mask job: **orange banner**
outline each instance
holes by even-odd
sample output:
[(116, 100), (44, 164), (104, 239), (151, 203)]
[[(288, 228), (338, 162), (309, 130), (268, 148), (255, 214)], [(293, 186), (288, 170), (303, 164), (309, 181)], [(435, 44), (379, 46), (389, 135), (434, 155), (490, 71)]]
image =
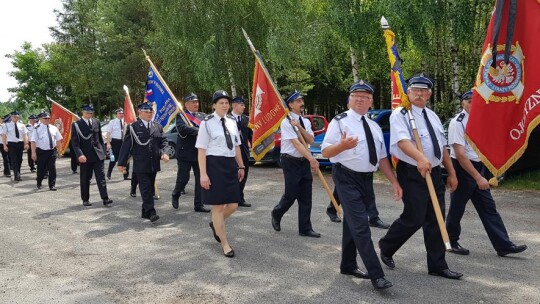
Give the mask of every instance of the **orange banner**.
[(68, 148), (71, 136), (71, 126), (77, 116), (73, 113), (54, 101), (50, 100), (52, 104), (51, 109), (51, 123), (55, 125), (59, 130), (63, 137), (61, 149), (59, 152), (63, 155), (67, 148)]

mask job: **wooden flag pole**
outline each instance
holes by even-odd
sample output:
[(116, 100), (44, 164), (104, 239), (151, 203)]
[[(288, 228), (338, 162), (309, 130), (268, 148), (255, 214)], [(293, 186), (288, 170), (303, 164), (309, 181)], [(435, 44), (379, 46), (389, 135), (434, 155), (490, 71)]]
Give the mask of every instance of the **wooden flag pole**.
[[(281, 97), (274, 82), (270, 76), (268, 71), (264, 63), (260, 57), (258, 52), (255, 48), (250, 39), (246, 31), (242, 27), (242, 31), (247, 42), (254, 55), (261, 65), (266, 75), (271, 81), (272, 86), (277, 95), (280, 99), (283, 104), (286, 104)], [(317, 167), (316, 171), (318, 176), (326, 191), (328, 196), (337, 212), (338, 216), (342, 216), (342, 209), (338, 204), (331, 190), (323, 176), (321, 171)], [(301, 142), (308, 151), (307, 144), (305, 140), (299, 131), (298, 127), (294, 127), (298, 137)], [(285, 109), (287, 114), (287, 118), (290, 123), (291, 119), (287, 104), (285, 105)]]

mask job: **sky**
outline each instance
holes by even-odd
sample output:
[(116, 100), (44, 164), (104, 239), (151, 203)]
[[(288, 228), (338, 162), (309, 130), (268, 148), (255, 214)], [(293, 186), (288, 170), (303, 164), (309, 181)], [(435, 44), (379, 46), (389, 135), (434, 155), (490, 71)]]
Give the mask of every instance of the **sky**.
[(49, 27), (56, 25), (56, 17), (53, 11), (62, 7), (61, 0), (17, 0), (13, 1), (2, 1), (2, 16), (0, 22), (0, 102), (7, 101), (13, 94), (8, 92), (8, 88), (17, 86), (15, 79), (7, 75), (9, 72), (14, 70), (10, 59), (5, 57), (6, 54), (12, 54), (15, 50), (19, 50), (25, 41), (31, 42), (33, 47), (40, 46), (44, 43), (52, 42), (53, 40), (50, 34)]

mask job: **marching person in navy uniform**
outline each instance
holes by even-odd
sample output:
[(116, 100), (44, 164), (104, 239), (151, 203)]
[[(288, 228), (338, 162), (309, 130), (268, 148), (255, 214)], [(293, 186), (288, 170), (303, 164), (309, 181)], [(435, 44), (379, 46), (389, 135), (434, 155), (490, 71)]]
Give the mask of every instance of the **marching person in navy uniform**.
[[(122, 144), (123, 135), (125, 127), (124, 118), (124, 114), (123, 109), (119, 108), (120, 109), (115, 110), (116, 118), (112, 120), (107, 124), (106, 131), (106, 144), (107, 150), (114, 155), (114, 160), (110, 160), (107, 173), (107, 177), (110, 181), (113, 169), (117, 162), (120, 151)], [(125, 171), (123, 174), (124, 180), (130, 180), (129, 175), (129, 163)]]
[(252, 141), (253, 131), (248, 127), (249, 121), (249, 117), (243, 114), (245, 107), (245, 100), (241, 97), (236, 97), (231, 101), (232, 107), (231, 114), (237, 123), (237, 127), (240, 133), (241, 143), (240, 148), (245, 169), (244, 177), (240, 183), (240, 191), (241, 199), (238, 205), (242, 207), (251, 207), (251, 204), (246, 202), (244, 196), (244, 190), (246, 183), (249, 171), (249, 164), (250, 146)]
[(469, 116), (472, 98), (472, 91), (466, 91), (460, 98), (463, 110), (450, 121), (448, 133), (448, 139), (451, 149), (450, 153), (458, 181), (458, 187), (451, 195), (450, 207), (446, 219), (446, 225), (452, 247), (449, 252), (468, 256), (469, 250), (461, 246), (458, 242), (461, 231), (460, 222), (463, 216), (467, 202), (471, 200), (480, 218), (494, 249), (499, 256), (522, 252), (527, 249), (527, 245), (515, 245), (510, 239), (502, 219), (496, 208), (495, 202), (490, 191), (490, 186), (485, 174), (485, 167), (476, 153), (471, 146), (465, 139), (465, 131)]
[(80, 166), (80, 179), (81, 197), (84, 206), (89, 206), (93, 205), (89, 201), (89, 189), (92, 173), (94, 173), (96, 179), (96, 183), (100, 193), (100, 196), (103, 201), (103, 205), (108, 206), (113, 202), (108, 196), (104, 171), (105, 149), (100, 124), (98, 120), (93, 117), (94, 109), (92, 105), (82, 105), (82, 118), (72, 124), (72, 143), (73, 151), (77, 155)]
[[(26, 127), (28, 131), (28, 135), (29, 139), (33, 132), (34, 128), (38, 125), (37, 120), (38, 119), (37, 115), (31, 114), (28, 119), (28, 123)], [(27, 149), (27, 161), (31, 172), (36, 172), (36, 165), (32, 157), (32, 153), (31, 149)]]
[(225, 256), (232, 258), (235, 254), (228, 241), (225, 228), (225, 220), (235, 212), (241, 199), (239, 182), (244, 178), (244, 172), (245, 168), (240, 149), (241, 141), (236, 122), (232, 117), (227, 115), (231, 99), (226, 91), (219, 90), (214, 93), (212, 98), (214, 113), (207, 116), (201, 124), (195, 147), (198, 148), (198, 155), (200, 171), (200, 185), (202, 189), (202, 199), (205, 204), (212, 205), (212, 221), (209, 225), (213, 232), (215, 240), (220, 242)]
[(193, 169), (193, 173), (195, 177), (194, 209), (197, 212), (210, 212), (210, 209), (206, 208), (201, 200), (200, 175), (198, 160), (198, 153), (195, 144), (199, 130), (199, 126), (205, 115), (204, 113), (197, 112), (199, 108), (199, 101), (197, 95), (191, 93), (184, 97), (185, 113), (187, 117), (191, 122), (192, 126), (187, 125), (180, 113), (176, 116), (176, 128), (178, 132), (176, 156), (178, 167), (176, 182), (175, 187), (172, 193), (172, 205), (174, 209), (178, 209), (179, 205), (178, 201), (181, 195), (185, 193), (185, 189), (190, 177), (190, 170)]
[(28, 142), (28, 131), (23, 123), (19, 122), (19, 113), (15, 111), (10, 114), (11, 116), (11, 121), (7, 123), (4, 123), (2, 141), (3, 139), (3, 147), (5, 152), (8, 152), (11, 163), (11, 169), (13, 170), (15, 181), (22, 181), (20, 170), (22, 165), (23, 151), (29, 149)]
[(311, 171), (318, 171), (319, 164), (307, 148), (303, 145), (295, 131), (295, 127), (297, 127), (308, 144), (312, 144), (314, 140), (314, 136), (309, 119), (305, 119), (301, 115), (304, 108), (304, 99), (300, 92), (295, 90), (286, 98), (292, 120), (284, 119), (281, 124), (281, 155), (280, 159), (284, 175), (285, 183), (285, 192), (279, 202), (273, 209), (271, 213), (271, 221), (273, 229), (277, 231), (281, 231), (281, 219), (297, 199), (299, 208), (298, 217), (298, 227), (300, 236), (314, 237), (318, 238), (321, 235), (313, 230), (310, 217), (312, 205), (312, 185), (313, 179)]
[[(379, 216), (379, 212), (377, 208), (374, 194), (369, 201), (364, 202), (366, 203), (367, 212), (369, 220), (369, 226), (384, 229), (389, 229), (390, 225), (382, 221)], [(337, 214), (336, 209), (331, 201), (330, 201), (326, 211), (326, 213), (331, 221), (338, 223), (342, 221)], [(340, 205), (340, 201), (337, 192), (336, 188), (334, 187), (333, 195), (338, 205)], [(347, 106), (350, 110), (349, 96), (347, 99)]]
[(169, 157), (165, 150), (168, 146), (168, 142), (163, 133), (163, 127), (158, 123), (152, 121), (153, 111), (151, 104), (147, 102), (139, 105), (138, 108), (139, 119), (128, 126), (125, 135), (123, 143), (120, 150), (118, 162), (118, 170), (123, 173), (131, 155), (133, 159), (133, 170), (138, 182), (142, 200), (142, 211), (141, 218), (149, 219), (152, 222), (156, 222), (159, 218), (154, 207), (154, 199), (153, 192), (156, 176), (160, 169), (160, 160), (167, 162)]
[[(321, 147), (323, 156), (330, 159), (334, 163), (332, 172), (337, 194), (342, 204), (344, 217), (343, 222), (342, 255), (340, 270), (342, 274), (350, 275), (361, 278), (369, 278), (376, 289), (390, 288), (393, 284), (384, 278), (384, 273), (374, 248), (371, 238), (368, 211), (375, 197), (373, 186), (373, 173), (379, 167), (392, 185), (395, 200), (401, 200), (402, 190), (393, 172), (387, 156), (382, 131), (378, 124), (367, 117), (367, 112), (372, 105), (374, 87), (365, 81), (361, 80), (349, 87), (349, 110), (336, 116), (330, 123)], [(368, 272), (360, 271), (356, 260), (358, 252)]]
[(423, 229), (425, 247), (427, 252), (428, 274), (440, 276), (451, 279), (460, 279), (463, 274), (449, 270), (445, 257), (445, 248), (424, 176), (430, 173), (442, 213), (445, 209), (445, 186), (442, 176), (441, 162), (448, 172), (447, 185), (451, 192), (457, 188), (457, 178), (448, 151), (444, 148), (446, 141), (443, 128), (439, 118), (434, 112), (426, 107), (432, 93), (433, 81), (422, 73), (409, 79), (408, 84), (407, 95), (411, 103), (411, 111), (416, 122), (418, 132), (423, 149), (423, 153), (417, 149), (409, 122), (407, 111), (404, 107), (397, 107), (390, 116), (390, 153), (399, 159), (396, 169), (397, 176), (399, 183), (403, 189), (403, 212), (397, 220), (393, 222), (386, 235), (379, 242), (381, 261), (390, 268), (394, 268), (395, 264), (392, 257), (407, 240), (419, 229)]
[[(11, 177), (10, 167), (10, 163), (9, 159), (8, 152), (5, 151), (4, 148), (3, 140), (0, 140), (0, 152), (2, 156), (3, 164), (3, 173), (5, 177)], [(4, 126), (7, 119), (8, 121), (10, 116), (9, 114), (4, 116), (0, 116), (0, 137), (3, 137)]]
[(58, 128), (50, 123), (50, 116), (48, 112), (44, 112), (39, 115), (40, 124), (33, 130), (31, 137), (31, 157), (37, 164), (37, 188), (41, 189), (43, 180), (46, 172), (48, 172), (48, 182), (49, 190), (56, 191), (55, 182), (56, 184), (56, 161), (58, 153), (58, 150), (61, 146), (61, 142), (63, 138)]

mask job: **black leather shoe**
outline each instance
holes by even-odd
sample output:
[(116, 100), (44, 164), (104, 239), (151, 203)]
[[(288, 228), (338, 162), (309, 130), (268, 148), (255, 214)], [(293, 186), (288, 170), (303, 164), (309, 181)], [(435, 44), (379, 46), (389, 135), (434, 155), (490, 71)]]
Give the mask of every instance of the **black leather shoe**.
[(395, 267), (395, 264), (393, 258), (391, 257), (385, 256), (381, 254), (380, 257), (382, 262), (388, 267), (392, 269), (396, 268)]
[(527, 245), (512, 245), (511, 247), (506, 250), (497, 252), (498, 255), (502, 257), (507, 256), (505, 255), (519, 253), (524, 251), (528, 248)]
[(109, 175), (106, 176), (108, 180), (111, 180), (111, 175), (107, 174)]
[(341, 222), (341, 220), (337, 214), (334, 214), (328, 211), (326, 211), (326, 213), (332, 222)]
[(321, 236), (321, 234), (316, 232), (312, 230), (308, 230), (310, 231), (304, 232), (299, 233), (300, 236), (311, 237), (316, 238), (320, 238)]
[(48, 189), (51, 191), (57, 191), (56, 187), (54, 186), (53, 186)]
[(243, 203), (239, 203), (238, 206), (243, 207), (251, 207), (252, 205), (252, 204), (245, 202), (241, 202)]
[(383, 277), (384, 278), (372, 279), (371, 282), (375, 289), (376, 289), (380, 290), (389, 288), (393, 286), (393, 284), (389, 281), (387, 280)]
[(5, 177), (11, 177), (11, 174), (4, 174)]
[(37, 169), (33, 168), (32, 167), (31, 172), (36, 172), (36, 170)]
[(233, 258), (235, 255), (234, 251), (231, 247), (231, 250), (228, 252), (223, 254), (225, 255), (225, 256), (229, 258)]
[(201, 212), (206, 213), (211, 212), (211, 209), (205, 208), (207, 207), (201, 206), (203, 207), (198, 207), (194, 208), (194, 211), (197, 212)]
[(215, 239), (218, 243), (221, 243), (221, 241), (218, 235), (216, 234), (215, 229), (212, 221), (211, 223), (210, 221), (209, 225), (212, 230), (213, 234), (213, 235)]
[(369, 277), (368, 273), (361, 270), (357, 268), (351, 271), (349, 271), (341, 270), (340, 273), (346, 275), (350, 275), (358, 278), (365, 279), (369, 279)]
[(41, 189), (42, 187), (42, 186), (39, 182), (37, 185), (37, 189)]
[(188, 193), (184, 190), (183, 190), (179, 192), (181, 193), (180, 194), (184, 195)]
[(83, 201), (83, 206), (92, 206), (91, 202), (90, 204), (89, 202), (90, 201)]
[(124, 177), (124, 180), (131, 180), (131, 178), (129, 177)]
[(160, 217), (156, 214), (154, 214), (149, 217), (149, 218), (152, 223), (157, 221), (157, 219), (158, 221)]
[(15, 181), (22, 181), (22, 179), (20, 175), (21, 174), (15, 174)]
[(171, 202), (173, 206), (174, 209), (178, 209), (178, 197), (174, 197), (173, 195), (172, 200), (172, 202)]
[(275, 231), (281, 231), (280, 222), (276, 217), (275, 218), (272, 211), (271, 214), (271, 220), (272, 226)]
[(106, 206), (107, 206), (113, 203), (113, 200), (112, 200), (108, 198), (107, 199), (103, 199), (103, 205)]
[(443, 269), (445, 270), (431, 271), (428, 272), (430, 275), (439, 276), (450, 279), (455, 279), (455, 280), (459, 279), (464, 275), (461, 273), (455, 272), (448, 269)]
[(462, 255), (469, 255), (470, 251), (467, 249), (463, 247), (456, 241), (457, 242), (451, 242), (451, 249), (446, 250), (451, 253)]
[(77, 174), (77, 171), (72, 171), (72, 174)]
[(132, 197), (136, 197), (136, 193), (130, 193), (131, 198)]
[(385, 223), (379, 218), (378, 217), (369, 221), (369, 226), (384, 229), (389, 229), (390, 225), (389, 225)]

